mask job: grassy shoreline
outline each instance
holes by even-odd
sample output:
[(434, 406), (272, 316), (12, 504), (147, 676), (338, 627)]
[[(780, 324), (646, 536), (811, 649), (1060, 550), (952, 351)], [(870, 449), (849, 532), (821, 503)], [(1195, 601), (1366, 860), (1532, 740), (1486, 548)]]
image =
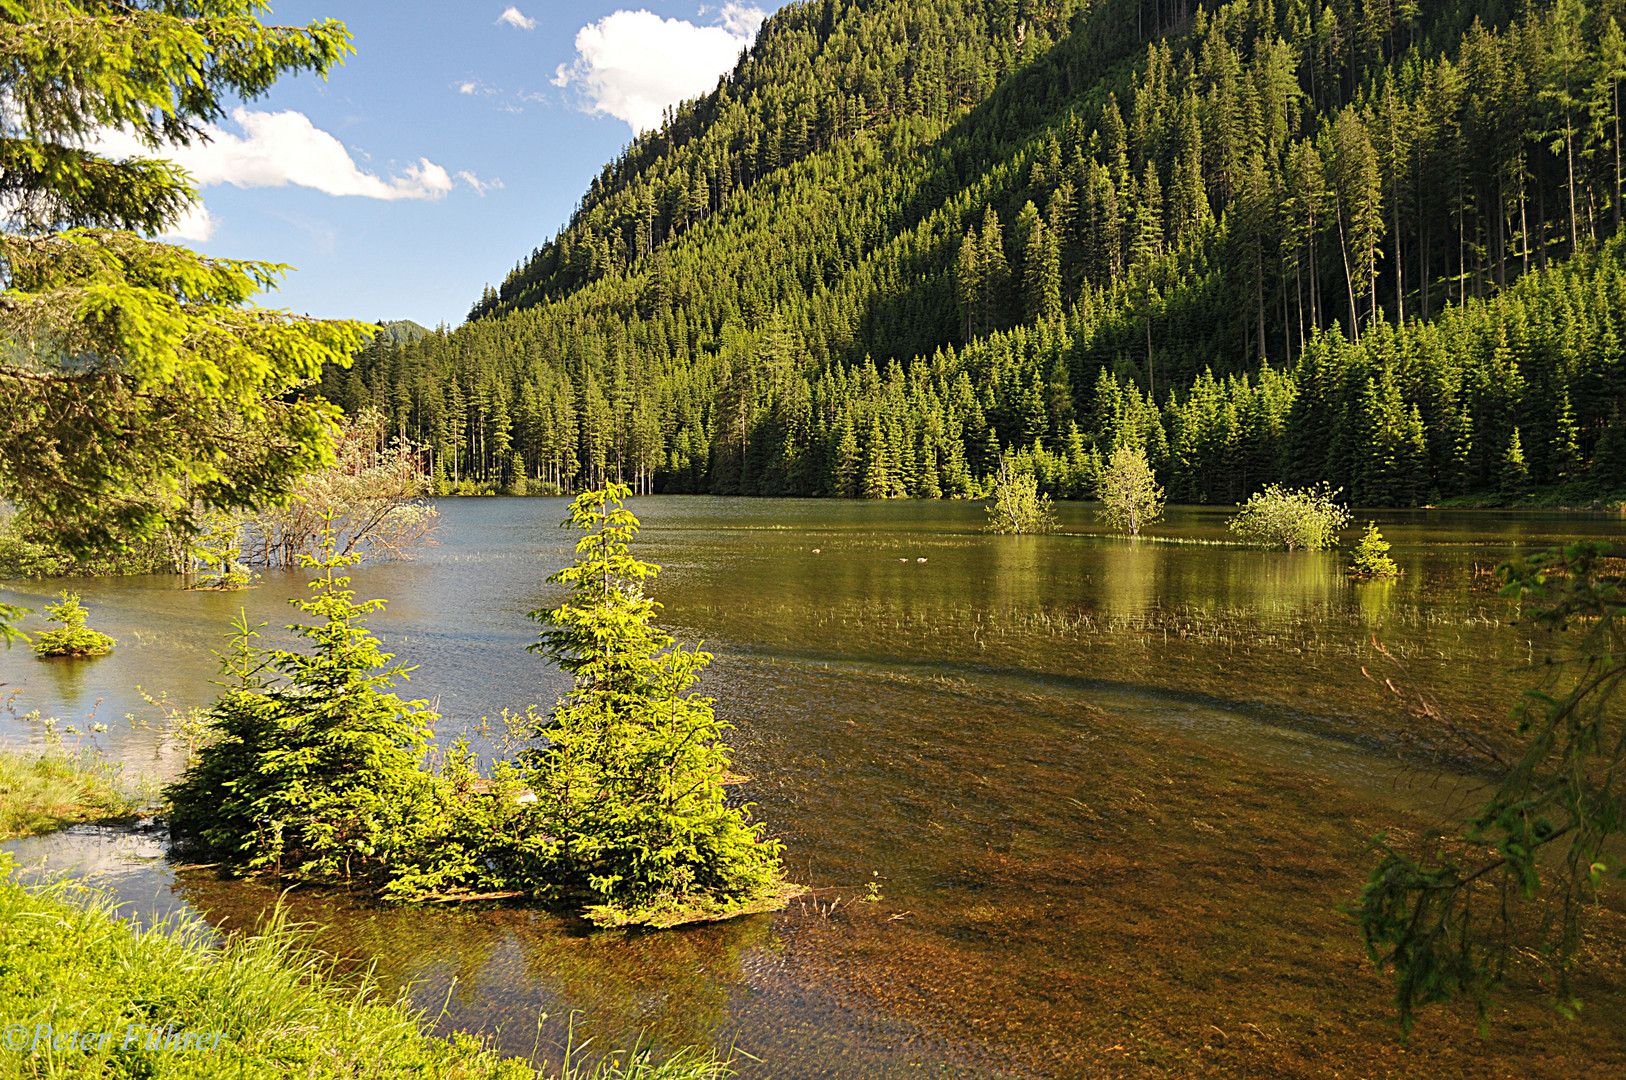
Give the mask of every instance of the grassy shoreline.
[(142, 801), (120, 786), (116, 767), (93, 756), (56, 746), (36, 755), (0, 750), (0, 841), (40, 834), (75, 824), (126, 821), (138, 815)]
[(568, 1080), (721, 1080), (733, 1074), (725, 1061), (690, 1050), (659, 1062), (641, 1051), (587, 1068), (571, 1059), (538, 1070), (518, 1058), (504, 1058), (470, 1033), (429, 1034), (429, 1016), (402, 997), (386, 998), (372, 979), (340, 975), (335, 960), (308, 947), (308, 932), (275, 913), (253, 934), (236, 933), (217, 944), (201, 921), (164, 923), (140, 930), (121, 919), (106, 894), (73, 882), (27, 887), (12, 879), (10, 857), (0, 853), (0, 969), (9, 973), (5, 1024), (26, 1031), (27, 1045), (0, 1050), (17, 1070), (0, 1069), (0, 1075), (71, 1077), (141, 1077), (159, 1080), (224, 1075), (239, 1077), (439, 1077), (445, 1080), (523, 1080), (549, 1074)]

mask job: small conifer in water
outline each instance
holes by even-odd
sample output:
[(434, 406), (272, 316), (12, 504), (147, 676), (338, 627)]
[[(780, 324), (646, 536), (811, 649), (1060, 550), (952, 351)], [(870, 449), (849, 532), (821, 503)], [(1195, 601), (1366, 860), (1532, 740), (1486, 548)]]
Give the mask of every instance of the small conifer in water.
[(1369, 521), (1365, 532), (1356, 545), (1351, 573), (1360, 578), (1380, 578), (1397, 576), (1400, 571), (1388, 553), (1392, 545), (1382, 537), (1375, 523)]
[(309, 652), (260, 648), (257, 628), (240, 619), (223, 662), (225, 691), (210, 710), (204, 745), (178, 782), (166, 789), (172, 832), (239, 870), (315, 882), (361, 886), (399, 900), (529, 896), (570, 907), (597, 924), (666, 926), (777, 908), (801, 890), (781, 879), (780, 845), (723, 798), (730, 758), (710, 699), (690, 692), (711, 656), (679, 645), (651, 621), (659, 607), (641, 588), (659, 569), (627, 554), (638, 520), (622, 506), (628, 487), (614, 484), (576, 499), (567, 524), (585, 528), (574, 563), (549, 579), (573, 590), (564, 604), (532, 614), (545, 627), (534, 650), (558, 662), (574, 683), (548, 717), (532, 706), (523, 713), (519, 730), (537, 743), (483, 778), (466, 743), (446, 747), (439, 768), (427, 767), (435, 715), (423, 701), (403, 701), (389, 690), (411, 670), (393, 662), (363, 625), (382, 600), (358, 602), (339, 570), (358, 560), (335, 552), (331, 518), (318, 556), (303, 559), (317, 574), (310, 599), (296, 603), (315, 622), (288, 628), (308, 643)]
[(403, 701), (389, 690), (412, 669), (395, 663), (365, 626), (367, 615), (383, 607), (382, 600), (357, 601), (348, 577), (335, 573), (361, 560), (337, 553), (330, 519), (317, 556), (300, 556), (305, 566), (316, 571), (309, 599), (290, 601), (313, 622), (287, 627), (309, 650), (261, 649), (258, 630), (240, 616), (222, 664), (225, 690), (210, 709), (206, 743), (180, 779), (166, 790), (172, 831), (240, 868), (316, 882), (370, 884), (411, 875), (408, 887), (385, 888), (394, 893), (429, 892), (462, 868), (447, 867), (430, 841), (444, 832), (445, 800), (441, 783), (423, 768), (435, 715), (424, 701)]
[(109, 654), (117, 643), (114, 638), (85, 626), (88, 613), (81, 603), (79, 594), (62, 591), (59, 603), (46, 605), (45, 611), (50, 619), (61, 624), (61, 629), (42, 632), (34, 637), (33, 650), (42, 657), (59, 658), (74, 658), (99, 656)]
[(576, 546), (577, 561), (548, 579), (572, 590), (563, 604), (530, 614), (544, 628), (533, 650), (555, 661), (574, 681), (541, 732), (547, 743), (526, 755), (526, 780), (538, 799), (537, 813), (557, 842), (537, 876), (556, 890), (585, 897), (587, 918), (604, 925), (640, 923), (657, 926), (781, 906), (794, 889), (781, 881), (780, 845), (747, 821), (749, 807), (727, 806), (722, 785), (731, 761), (720, 737), (729, 725), (715, 717), (711, 700), (690, 691), (712, 656), (680, 645), (652, 622), (659, 607), (642, 589), (660, 569), (627, 553), (640, 524), (623, 503), (631, 488), (612, 484), (577, 497), (565, 524), (587, 530)]

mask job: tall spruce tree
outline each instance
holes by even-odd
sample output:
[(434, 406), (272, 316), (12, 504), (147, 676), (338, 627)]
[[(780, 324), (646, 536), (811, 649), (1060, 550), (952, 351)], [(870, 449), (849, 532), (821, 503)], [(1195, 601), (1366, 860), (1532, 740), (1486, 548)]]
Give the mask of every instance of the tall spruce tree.
[(660, 569), (628, 553), (640, 524), (622, 502), (632, 494), (626, 485), (612, 484), (576, 497), (565, 525), (584, 530), (574, 563), (548, 579), (572, 590), (562, 604), (530, 613), (544, 628), (532, 650), (557, 663), (573, 680), (541, 731), (546, 744), (526, 754), (524, 774), (553, 843), (533, 884), (548, 891), (584, 893), (589, 917), (603, 924), (647, 923), (663, 926), (696, 915), (723, 914), (783, 897), (778, 843), (747, 822), (748, 809), (727, 806), (723, 789), (729, 766), (728, 749), (719, 741), (729, 726), (715, 717), (711, 700), (692, 692), (711, 655), (683, 647), (653, 623), (660, 605), (643, 593)]

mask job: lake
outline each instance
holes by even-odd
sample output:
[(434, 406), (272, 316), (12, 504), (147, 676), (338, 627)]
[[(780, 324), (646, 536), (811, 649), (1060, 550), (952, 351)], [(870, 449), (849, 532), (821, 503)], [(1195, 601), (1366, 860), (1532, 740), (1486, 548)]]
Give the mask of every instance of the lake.
[[(1346, 577), (1346, 553), (1269, 553), (1228, 544), (1223, 509), (1178, 508), (1139, 542), (1104, 534), (1088, 506), (1061, 504), (1062, 533), (1041, 537), (988, 536), (978, 504), (651, 497), (630, 504), (646, 525), (636, 554), (665, 568), (653, 588), (669, 630), (717, 655), (701, 686), (729, 722), (744, 794), (785, 846), (790, 877), (816, 890), (783, 913), (661, 933), (594, 933), (535, 909), (390, 910), (297, 889), (287, 900), (295, 918), (322, 925), (316, 941), (403, 987), (445, 1027), (483, 1031), (509, 1052), (557, 1061), (568, 1028), (603, 1051), (642, 1038), (736, 1049), (749, 1077), (1396, 1076), (1626, 1076), (1626, 907), (1617, 888), (1598, 910), (1577, 1023), (1557, 1018), (1535, 965), (1516, 971), (1479, 1039), (1472, 1008), (1431, 1009), (1406, 1046), (1393, 1037), (1389, 986), (1365, 957), (1343, 906), (1359, 893), (1379, 830), (1404, 840), (1461, 812), (1483, 784), (1454, 730), (1417, 720), (1407, 701), (1425, 693), (1460, 730), (1505, 742), (1508, 711), (1543, 649), (1489, 574), (1506, 556), (1580, 538), (1626, 539), (1621, 516), (1452, 511), (1376, 512), (1404, 576), (1363, 584)], [(390, 601), (370, 625), (414, 672), (402, 695), (437, 700), (445, 740), (505, 708), (552, 703), (563, 681), (524, 647), (536, 638), (526, 614), (560, 595), (544, 578), (571, 558), (562, 499), (444, 499), (438, 542), (414, 561), (357, 568), (357, 592)], [(172, 776), (180, 754), (124, 717), (149, 715), (135, 688), (185, 704), (207, 703), (228, 624), (240, 609), (274, 642), (304, 577), (276, 572), (243, 593), (186, 592), (167, 576), (75, 581), (96, 626), (121, 640), (112, 657), (68, 663), (37, 661), (21, 647), (0, 654), (0, 696), (17, 691), (12, 710), (110, 723), (99, 744), (134, 774)], [(251, 926), (278, 891), (169, 866), (157, 835), (85, 828), (7, 845), (24, 863), (97, 875), (142, 915), (195, 911), (229, 927)], [(0, 598), (38, 608), (63, 582), (8, 582)], [(0, 736), (9, 746), (41, 740), (39, 725), (8, 717)]]

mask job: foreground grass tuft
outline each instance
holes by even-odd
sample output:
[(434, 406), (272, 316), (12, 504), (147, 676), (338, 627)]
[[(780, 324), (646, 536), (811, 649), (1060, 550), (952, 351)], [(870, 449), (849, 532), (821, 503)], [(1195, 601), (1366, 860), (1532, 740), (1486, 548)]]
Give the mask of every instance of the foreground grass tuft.
[(122, 820), (136, 815), (140, 802), (118, 786), (116, 768), (90, 755), (54, 747), (37, 756), (0, 751), (0, 841), (40, 833), (77, 823)]
[[(140, 931), (119, 920), (112, 904), (98, 891), (70, 883), (28, 888), (11, 879), (10, 857), (0, 854), (0, 967), (6, 987), (0, 1023), (26, 1028), (29, 1046), (0, 1049), (0, 1077), (197, 1078), (347, 1077), (527, 1080), (541, 1075), (519, 1059), (502, 1058), (470, 1034), (436, 1037), (425, 1033), (425, 1016), (401, 998), (384, 999), (373, 981), (339, 975), (331, 959), (307, 948), (303, 933), (274, 916), (259, 933), (234, 935), (217, 947), (207, 926), (197, 922), (167, 923)], [(733, 1072), (714, 1056), (690, 1051), (659, 1062), (643, 1052), (588, 1069), (567, 1060), (563, 1080), (723, 1080)], [(189, 1046), (181, 1037), (188, 1033), (210, 1036), (206, 1049)], [(112, 1039), (84, 1039), (84, 1032), (114, 1032)]]

